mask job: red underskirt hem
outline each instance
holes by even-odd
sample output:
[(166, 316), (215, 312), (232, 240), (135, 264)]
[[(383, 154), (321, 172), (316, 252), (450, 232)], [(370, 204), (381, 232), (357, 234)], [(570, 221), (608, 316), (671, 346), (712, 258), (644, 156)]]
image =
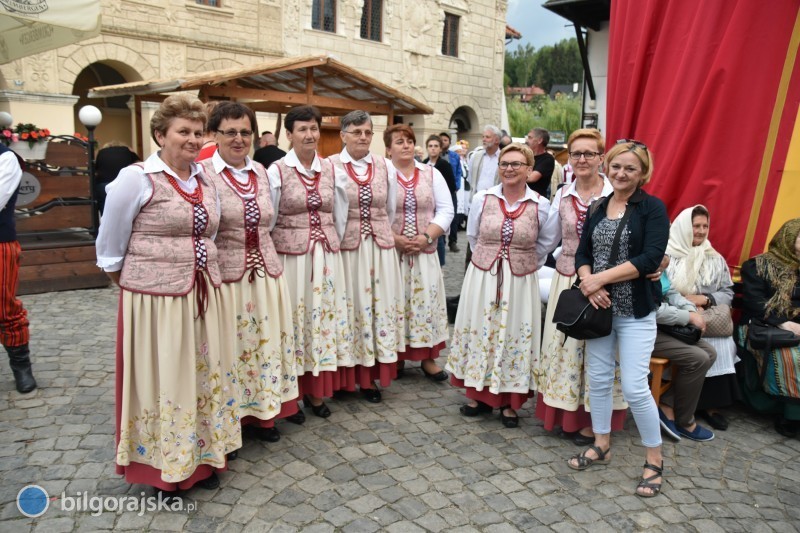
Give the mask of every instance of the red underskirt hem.
[(262, 420), (255, 416), (246, 416), (241, 419), (241, 427), (252, 425), (263, 428), (270, 428), (274, 427), (275, 421), (277, 419), (281, 419), (286, 418), (295, 414), (299, 411), (298, 400), (291, 400), (288, 402), (282, 403), (280, 412), (273, 418), (266, 420)]
[[(591, 428), (591, 414), (585, 411), (583, 404), (575, 411), (570, 411), (546, 405), (541, 393), (537, 393), (537, 397), (535, 413), (535, 417), (543, 421), (544, 430), (551, 431), (556, 427), (561, 427), (564, 432), (572, 433), (587, 427)], [(624, 425), (627, 415), (627, 409), (612, 410), (611, 431), (620, 431), (624, 429)]]
[(383, 387), (388, 387), (397, 376), (397, 363), (378, 363), (370, 368), (359, 365), (352, 367), (339, 367), (336, 372), (322, 372), (317, 376), (307, 373), (298, 377), (300, 396), (308, 395), (319, 398), (331, 398), (336, 391), (355, 391), (357, 386), (363, 388), (371, 388), (376, 381)]
[(209, 465), (202, 465), (198, 466), (192, 475), (185, 480), (175, 483), (166, 482), (161, 479), (161, 471), (152, 466), (139, 463), (131, 462), (128, 466), (117, 465), (116, 470), (117, 474), (124, 475), (126, 482), (133, 484), (145, 484), (165, 491), (186, 490), (190, 489), (197, 483), (209, 477), (215, 472), (223, 472), (227, 471), (227, 460), (224, 468), (215, 468)]
[(398, 352), (398, 361), (421, 361), (438, 358), (441, 351), (446, 348), (446, 342), (442, 340), (442, 342), (432, 347), (408, 347), (404, 352)]
[(450, 378), (450, 382), (453, 386), (465, 389), (467, 399), (483, 402), (496, 409), (505, 406), (510, 406), (514, 411), (519, 410), (534, 394), (533, 390), (527, 393), (506, 393), (494, 394), (486, 389), (482, 391), (478, 391), (474, 388), (465, 386), (464, 381), (451, 374)]

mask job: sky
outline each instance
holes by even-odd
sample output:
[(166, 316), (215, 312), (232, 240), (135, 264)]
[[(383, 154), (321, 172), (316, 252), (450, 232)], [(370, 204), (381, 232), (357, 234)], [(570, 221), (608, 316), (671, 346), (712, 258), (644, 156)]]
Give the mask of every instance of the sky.
[(519, 44), (525, 45), (529, 43), (537, 50), (545, 45), (552, 45), (563, 39), (567, 39), (575, 36), (574, 29), (567, 20), (546, 9), (541, 6), (546, 0), (508, 0), (507, 23), (522, 34), (522, 39), (514, 40), (505, 48), (510, 51), (516, 50)]

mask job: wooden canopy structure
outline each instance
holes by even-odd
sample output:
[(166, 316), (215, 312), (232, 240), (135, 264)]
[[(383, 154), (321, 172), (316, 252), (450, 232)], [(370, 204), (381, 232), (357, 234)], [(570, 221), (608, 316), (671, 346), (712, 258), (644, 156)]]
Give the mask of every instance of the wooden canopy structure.
[(375, 115), (387, 115), (391, 125), (395, 115), (419, 114), (433, 114), (432, 108), (330, 57), (324, 56), (306, 56), (280, 59), (258, 64), (188, 75), (176, 78), (134, 82), (92, 88), (87, 95), (92, 98), (133, 95), (135, 99), (135, 116), (137, 124), (137, 151), (142, 154), (142, 101), (161, 102), (172, 92), (197, 90), (200, 100), (227, 100), (244, 102), (255, 111), (281, 113), (296, 105), (315, 105), (325, 116), (338, 116), (359, 108)]

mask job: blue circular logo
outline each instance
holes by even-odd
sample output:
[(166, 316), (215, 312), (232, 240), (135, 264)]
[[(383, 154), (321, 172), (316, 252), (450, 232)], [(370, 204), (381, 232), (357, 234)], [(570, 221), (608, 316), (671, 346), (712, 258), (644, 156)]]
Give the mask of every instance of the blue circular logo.
[(40, 516), (46, 512), (49, 506), (49, 495), (43, 488), (37, 485), (28, 485), (20, 490), (17, 496), (17, 506), (21, 513), (26, 516), (31, 518), (35, 518)]

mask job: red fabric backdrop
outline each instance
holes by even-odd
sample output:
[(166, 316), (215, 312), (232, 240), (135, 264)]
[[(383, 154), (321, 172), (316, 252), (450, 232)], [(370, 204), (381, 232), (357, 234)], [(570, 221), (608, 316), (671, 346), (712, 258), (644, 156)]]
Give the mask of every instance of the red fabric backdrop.
[[(652, 148), (655, 172), (647, 190), (666, 202), (672, 219), (683, 209), (702, 202), (711, 212), (710, 241), (732, 266), (739, 263), (765, 153), (772, 150), (767, 141), (792, 33), (800, 6), (799, 0), (675, 0), (613, 0), (611, 7), (608, 81), (607, 146), (622, 138), (637, 138)], [(795, 66), (782, 115), (766, 182), (753, 249), (760, 253), (766, 235), (800, 99), (800, 65)]]

